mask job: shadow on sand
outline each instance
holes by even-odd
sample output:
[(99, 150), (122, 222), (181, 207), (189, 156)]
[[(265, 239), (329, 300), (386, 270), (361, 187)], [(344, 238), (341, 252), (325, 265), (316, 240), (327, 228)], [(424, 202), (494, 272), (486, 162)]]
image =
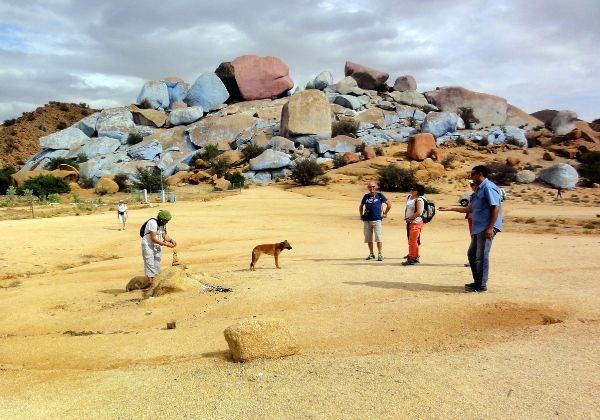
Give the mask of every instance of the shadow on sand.
[(400, 289), (408, 291), (425, 291), (445, 293), (464, 293), (464, 286), (457, 286), (435, 285), (420, 283), (413, 283), (386, 281), (369, 281), (365, 282), (343, 282), (346, 284), (357, 286), (365, 286), (382, 288), (393, 289)]

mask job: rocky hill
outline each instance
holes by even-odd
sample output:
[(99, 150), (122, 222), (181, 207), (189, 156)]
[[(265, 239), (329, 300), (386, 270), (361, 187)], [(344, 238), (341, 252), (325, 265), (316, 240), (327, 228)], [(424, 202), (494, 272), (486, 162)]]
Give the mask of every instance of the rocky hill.
[[(399, 76), (392, 85), (387, 85), (388, 73), (356, 63), (346, 62), (344, 78), (335, 83), (331, 72), (323, 71), (302, 88), (296, 87), (290, 77), (287, 65), (277, 58), (248, 55), (220, 64), (214, 72), (203, 73), (190, 85), (178, 77), (149, 81), (142, 86), (135, 104), (93, 112), (84, 106), (54, 103), (48, 106), (53, 111), (46, 115), (43, 108), (23, 116), (13, 124), (3, 128), (5, 150), (11, 149), (12, 163), (22, 164), (14, 178), (18, 183), (43, 169), (52, 158), (76, 159), (80, 162), (78, 175), (87, 186), (102, 181), (104, 190), (117, 173), (134, 180), (139, 168), (159, 168), (172, 184), (210, 182), (227, 189), (227, 178), (235, 171), (241, 172), (246, 180), (257, 183), (270, 182), (289, 175), (296, 159), (310, 158), (327, 168), (350, 164), (374, 157), (376, 148), (393, 143), (408, 143), (406, 158), (424, 181), (442, 176), (446, 167), (442, 164), (448, 145), (457, 142), (484, 149), (504, 145), (525, 150), (531, 147), (544, 147), (548, 152), (545, 159), (550, 162), (558, 155), (573, 160), (581, 153), (599, 149), (600, 135), (587, 123), (578, 119), (575, 112), (546, 110), (532, 116), (512, 105), (503, 98), (458, 87), (443, 87), (419, 93), (416, 80), (410, 75)], [(211, 148), (219, 150), (233, 169), (223, 171), (197, 157)], [(561, 188), (573, 188), (578, 181), (577, 170), (566, 164), (571, 169), (559, 168)], [(57, 132), (36, 121), (38, 116), (45, 119)], [(28, 146), (15, 140), (27, 136)], [(32, 145), (39, 136), (39, 148)]]
[(16, 119), (7, 120), (0, 127), (0, 168), (12, 167), (17, 169), (21, 166), (33, 155), (40, 151), (39, 138), (64, 129), (96, 111), (89, 108), (87, 104), (82, 104), (51, 102), (49, 104), (42, 106), (31, 112), (26, 112)]

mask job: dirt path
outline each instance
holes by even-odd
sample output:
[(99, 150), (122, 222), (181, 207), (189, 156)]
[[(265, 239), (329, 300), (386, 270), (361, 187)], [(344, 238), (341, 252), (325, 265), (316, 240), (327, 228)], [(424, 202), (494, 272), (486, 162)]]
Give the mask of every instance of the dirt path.
[[(4, 269), (22, 276), (0, 282), (0, 392), (0, 418), (364, 418), (599, 417), (600, 383), (600, 300), (598, 234), (574, 236), (524, 233), (519, 224), (509, 223), (493, 244), (490, 293), (464, 294), (462, 285), (470, 280), (465, 256), (468, 239), (466, 225), (460, 214), (439, 213), (423, 233), (422, 264), (411, 267), (400, 266), (406, 247), (401, 196), (391, 194), (395, 206), (384, 227), (386, 259), (382, 262), (365, 261), (366, 251), (356, 210), (363, 191), (359, 185), (332, 186), (301, 194), (272, 187), (256, 187), (231, 197), (207, 202), (183, 202), (167, 205), (175, 216), (168, 227), (179, 243), (179, 258), (195, 272), (206, 272), (235, 291), (228, 294), (185, 293), (141, 301), (139, 292), (121, 293), (127, 281), (142, 272), (137, 227), (157, 209), (131, 211), (129, 229), (119, 233), (112, 213), (46, 219), (2, 221), (5, 244), (0, 259)], [(288, 359), (241, 364), (229, 363), (223, 329), (234, 322), (249, 317), (283, 318), (297, 335), (303, 353)], [(281, 270), (275, 269), (272, 257), (262, 256), (254, 273), (248, 270), (253, 245), (286, 240), (294, 247), (280, 256)], [(554, 214), (552, 204), (508, 206), (507, 215)], [(560, 212), (572, 218), (593, 218), (598, 209), (561, 205)], [(177, 320), (177, 330), (164, 329), (170, 319)]]

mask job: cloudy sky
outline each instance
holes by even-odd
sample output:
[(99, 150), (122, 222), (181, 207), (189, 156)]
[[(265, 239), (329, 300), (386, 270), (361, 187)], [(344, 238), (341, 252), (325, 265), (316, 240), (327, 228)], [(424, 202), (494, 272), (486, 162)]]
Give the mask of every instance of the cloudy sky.
[(530, 113), (543, 109), (571, 109), (585, 120), (600, 118), (600, 0), (323, 0), (236, 0), (232, 1), (182, 0), (117, 0), (0, 0), (0, 121), (18, 116), (50, 101), (86, 102), (96, 109), (133, 103), (144, 81), (176, 75), (191, 83), (203, 72), (214, 71), (219, 64), (245, 54), (277, 56), (289, 65), (292, 78), (300, 85), (322, 70), (332, 70), (335, 80), (343, 78), (344, 64), (348, 60), (389, 72), (391, 85), (399, 75), (412, 74), (417, 81), (419, 92), (442, 86), (459, 86), (504, 97), (511, 103)]

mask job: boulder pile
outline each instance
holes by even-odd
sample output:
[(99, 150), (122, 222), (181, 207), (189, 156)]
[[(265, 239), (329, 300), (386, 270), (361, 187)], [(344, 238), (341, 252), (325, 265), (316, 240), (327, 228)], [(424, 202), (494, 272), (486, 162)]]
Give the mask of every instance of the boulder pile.
[[(535, 145), (559, 145), (554, 155), (574, 157), (580, 148), (596, 149), (600, 143), (600, 135), (571, 111), (545, 112), (542, 120), (530, 115), (510, 104), (503, 98), (458, 87), (444, 87), (424, 92), (417, 91), (417, 82), (411, 74), (398, 77), (392, 86), (387, 85), (388, 73), (361, 64), (346, 62), (344, 78), (335, 82), (331, 71), (320, 72), (303, 87), (295, 87), (286, 64), (278, 58), (244, 55), (220, 64), (215, 71), (200, 74), (191, 85), (175, 76), (146, 82), (141, 88), (135, 104), (103, 110), (84, 118), (70, 127), (39, 139), (41, 150), (27, 161), (14, 178), (21, 181), (42, 168), (53, 158), (77, 159), (81, 162), (78, 176), (95, 184), (104, 178), (123, 174), (133, 181), (139, 168), (158, 168), (171, 184), (209, 182), (226, 189), (229, 185), (221, 179), (238, 171), (250, 182), (264, 183), (288, 176), (296, 158), (312, 158), (329, 167), (336, 155), (350, 154), (347, 163), (373, 156), (373, 147), (392, 142), (408, 142), (409, 159), (421, 162), (429, 158), (438, 163), (442, 154), (438, 147), (451, 140), (470, 142), (483, 147), (504, 144), (523, 149)], [(216, 148), (228, 159), (233, 168), (224, 174), (211, 170), (210, 164), (198, 158), (208, 148)], [(259, 155), (251, 155), (250, 150), (258, 151)]]

